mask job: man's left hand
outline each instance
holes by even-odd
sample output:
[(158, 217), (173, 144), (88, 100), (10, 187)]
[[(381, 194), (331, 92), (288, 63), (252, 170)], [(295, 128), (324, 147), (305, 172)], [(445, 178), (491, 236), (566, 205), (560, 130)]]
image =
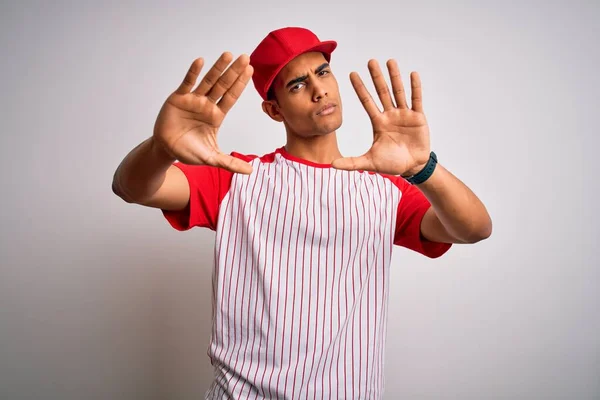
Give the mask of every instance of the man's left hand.
[(417, 72), (411, 72), (411, 103), (412, 109), (407, 106), (404, 89), (399, 70), (395, 60), (387, 61), (395, 104), (379, 65), (376, 60), (370, 60), (368, 66), (376, 90), (383, 106), (383, 112), (379, 109), (364, 84), (357, 72), (351, 72), (350, 79), (352, 84), (372, 123), (373, 131), (373, 143), (371, 148), (363, 155), (359, 157), (345, 157), (333, 161), (332, 166), (339, 169), (350, 170), (364, 170), (395, 175), (410, 176), (420, 171), (427, 163), (430, 153), (430, 145), (429, 128), (423, 111), (421, 82)]

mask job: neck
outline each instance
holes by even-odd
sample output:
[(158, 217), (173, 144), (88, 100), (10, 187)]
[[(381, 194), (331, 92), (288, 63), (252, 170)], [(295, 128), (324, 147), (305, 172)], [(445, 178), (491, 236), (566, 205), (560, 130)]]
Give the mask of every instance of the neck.
[(309, 137), (300, 137), (288, 134), (285, 148), (286, 152), (296, 157), (304, 159), (313, 162), (323, 164), (331, 164), (334, 160), (342, 157), (338, 147), (336, 133), (335, 131), (328, 134)]

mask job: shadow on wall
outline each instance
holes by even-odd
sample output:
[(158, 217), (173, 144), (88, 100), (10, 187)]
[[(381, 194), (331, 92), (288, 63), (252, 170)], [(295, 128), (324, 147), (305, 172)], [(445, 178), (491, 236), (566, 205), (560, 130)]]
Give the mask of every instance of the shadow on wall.
[[(211, 284), (214, 238), (214, 232), (199, 229), (182, 233), (159, 226), (163, 221), (149, 219), (140, 223), (133, 218), (124, 220), (114, 219), (111, 226), (99, 219), (88, 219), (85, 226), (65, 226), (57, 235), (56, 224), (44, 224), (14, 232), (15, 244), (9, 249), (13, 267), (1, 294), (11, 301), (4, 301), (0, 337), (0, 399), (44, 398), (49, 399), (200, 399), (212, 381), (213, 371), (206, 353), (211, 327)], [(35, 252), (28, 247), (32, 242), (36, 244)]]
[[(157, 341), (157, 363), (160, 390), (164, 399), (195, 399), (203, 397), (213, 378), (213, 369), (207, 354), (212, 324), (212, 271), (214, 259), (214, 232), (202, 229), (194, 229), (187, 232), (173, 232), (169, 235), (175, 237), (169, 244), (176, 243), (175, 247), (169, 247), (157, 258), (162, 261), (156, 268), (157, 278), (153, 303), (156, 307)], [(153, 254), (146, 258), (147, 262), (157, 264), (156, 259)]]

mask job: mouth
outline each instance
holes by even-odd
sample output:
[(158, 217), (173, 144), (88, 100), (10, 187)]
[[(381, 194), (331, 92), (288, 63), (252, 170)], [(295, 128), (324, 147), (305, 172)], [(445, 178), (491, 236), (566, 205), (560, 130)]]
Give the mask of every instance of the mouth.
[(328, 103), (317, 112), (317, 115), (326, 115), (330, 114), (335, 111), (336, 105), (332, 103)]

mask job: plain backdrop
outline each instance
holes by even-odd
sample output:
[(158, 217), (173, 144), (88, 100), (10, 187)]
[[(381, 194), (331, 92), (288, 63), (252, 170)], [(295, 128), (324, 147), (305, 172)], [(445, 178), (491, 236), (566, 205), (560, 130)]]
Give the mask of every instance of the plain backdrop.
[[(600, 399), (600, 263), (598, 247), (598, 144), (600, 6), (594, 2), (475, 2), (471, 3), (375, 0), (345, 3), (328, 2), (199, 1), (191, 2), (2, 2), (0, 6), (0, 180), (0, 399), (114, 399), (185, 400), (202, 398), (213, 374), (206, 352), (210, 328), (210, 280), (215, 232), (201, 229), (180, 233), (171, 228), (158, 210), (127, 204), (111, 192), (113, 172), (130, 149), (151, 135), (156, 116), (164, 100), (179, 84), (194, 58), (202, 56), (210, 66), (223, 51), (249, 54), (269, 31), (286, 26), (305, 26), (322, 38), (339, 41), (331, 62), (343, 97), (344, 123), (337, 134), (343, 155), (360, 155), (371, 146), (371, 125), (350, 84), (348, 73), (358, 71), (372, 91), (367, 61), (396, 58), (406, 83), (411, 70), (421, 73), (424, 107), (430, 125), (432, 146), (442, 163), (480, 197), (493, 217), (494, 231), (488, 240), (472, 245), (456, 245), (442, 258), (431, 260), (402, 248), (394, 248), (386, 360), (386, 399)], [(286, 143), (283, 128), (261, 112), (259, 97), (251, 83), (224, 123), (218, 140), (223, 150), (263, 155)]]

